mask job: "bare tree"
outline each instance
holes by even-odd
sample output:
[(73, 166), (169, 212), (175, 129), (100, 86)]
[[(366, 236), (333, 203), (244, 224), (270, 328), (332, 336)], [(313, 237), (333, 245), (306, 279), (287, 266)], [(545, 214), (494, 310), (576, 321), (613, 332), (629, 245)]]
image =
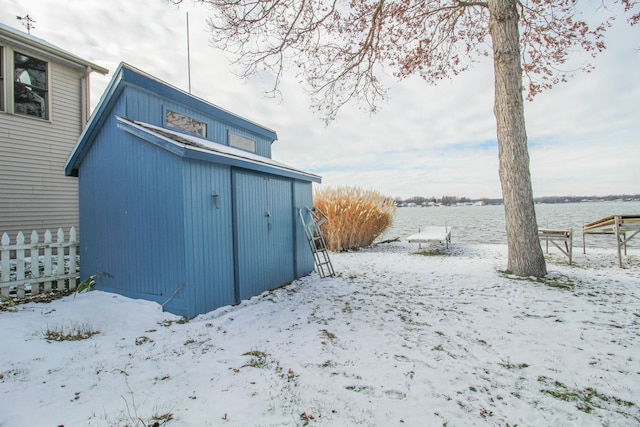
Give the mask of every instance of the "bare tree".
[[(509, 255), (507, 269), (516, 275), (541, 277), (546, 274), (545, 260), (539, 243), (531, 182), (523, 101), (523, 92), (529, 98), (567, 78), (573, 71), (561, 71), (571, 50), (577, 47), (593, 55), (605, 48), (602, 39), (609, 20), (593, 28), (578, 18), (576, 0), (217, 0), (199, 0), (210, 6), (211, 15), (208, 21), (212, 34), (211, 44), (233, 55), (244, 77), (260, 71), (275, 76), (271, 92), (277, 93), (285, 69), (292, 67), (305, 79), (311, 92), (314, 107), (326, 121), (332, 120), (341, 106), (351, 101), (364, 103), (373, 113), (388, 93), (378, 76), (390, 69), (399, 79), (417, 74), (430, 83), (454, 76), (470, 67), (479, 57), (491, 56), (494, 62), (495, 82), (494, 114), (496, 118), (499, 159), (499, 173), (503, 194)], [(619, 0), (627, 12), (634, 12), (637, 0)], [(629, 19), (632, 24), (638, 21), (638, 14)]]

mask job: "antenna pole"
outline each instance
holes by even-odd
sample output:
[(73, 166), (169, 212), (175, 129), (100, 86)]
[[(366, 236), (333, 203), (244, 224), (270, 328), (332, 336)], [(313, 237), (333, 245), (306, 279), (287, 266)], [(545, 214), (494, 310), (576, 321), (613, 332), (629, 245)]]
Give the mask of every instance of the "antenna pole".
[(191, 73), (190, 54), (190, 49), (189, 28), (189, 14), (190, 13), (186, 12), (187, 35), (187, 45), (188, 67), (188, 91), (191, 95)]
[(31, 30), (31, 29), (35, 28), (34, 22), (35, 23), (37, 22), (28, 15), (30, 14), (28, 14), (23, 17), (19, 16), (16, 16), (16, 19), (22, 21), (23, 25), (27, 28), (28, 32), (29, 35)]

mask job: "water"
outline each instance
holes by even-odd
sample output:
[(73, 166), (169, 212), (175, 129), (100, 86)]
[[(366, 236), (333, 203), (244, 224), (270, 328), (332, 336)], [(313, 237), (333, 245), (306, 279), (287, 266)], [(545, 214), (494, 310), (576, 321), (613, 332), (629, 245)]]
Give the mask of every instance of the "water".
[[(420, 226), (452, 226), (452, 242), (457, 243), (477, 243), (506, 244), (504, 206), (489, 205), (491, 206), (470, 206), (411, 208), (398, 208), (391, 227), (376, 240), (392, 239), (398, 237), (402, 239), (417, 232)], [(537, 204), (535, 208), (539, 227), (553, 229), (574, 229), (574, 246), (582, 246), (581, 225), (610, 215), (633, 214), (640, 214), (640, 201), (627, 202), (617, 201), (615, 202), (593, 202), (550, 204)], [(587, 235), (586, 240), (587, 247), (615, 248), (615, 238), (611, 236), (603, 236)], [(640, 248), (640, 234), (628, 243), (628, 248)]]

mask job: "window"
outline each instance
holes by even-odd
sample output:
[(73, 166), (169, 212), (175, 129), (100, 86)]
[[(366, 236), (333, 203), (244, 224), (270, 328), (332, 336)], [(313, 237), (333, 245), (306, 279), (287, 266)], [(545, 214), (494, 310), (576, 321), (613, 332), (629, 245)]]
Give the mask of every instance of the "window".
[(49, 119), (47, 76), (47, 64), (46, 62), (18, 52), (14, 52), (14, 112), (17, 114), (22, 114), (45, 119)]
[(0, 46), (0, 111), (5, 111), (4, 90), (4, 52), (2, 46)]
[(166, 125), (174, 128), (205, 137), (207, 133), (207, 127), (206, 123), (198, 121), (194, 119), (175, 112), (170, 110), (166, 110)]
[(234, 147), (253, 152), (256, 152), (256, 141), (231, 132), (228, 132), (228, 140), (229, 146)]

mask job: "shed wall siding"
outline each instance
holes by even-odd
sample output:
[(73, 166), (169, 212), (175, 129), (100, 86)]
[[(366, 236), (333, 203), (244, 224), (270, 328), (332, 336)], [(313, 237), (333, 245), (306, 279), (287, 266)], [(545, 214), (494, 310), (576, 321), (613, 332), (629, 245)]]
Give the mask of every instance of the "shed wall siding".
[[(81, 275), (83, 279), (96, 273), (105, 272), (114, 277), (102, 277), (98, 289), (118, 292), (128, 296), (144, 298), (164, 303), (179, 289), (186, 287), (182, 199), (182, 165), (178, 157), (127, 134), (116, 128), (113, 115), (105, 124), (86, 156), (79, 171), (81, 210), (81, 225), (85, 232), (81, 241)], [(167, 307), (173, 312), (186, 314), (185, 302), (178, 291)]]
[(14, 114), (0, 113), (0, 197), (0, 232), (7, 232), (12, 236), (19, 231), (25, 231), (63, 228), (78, 227), (78, 184), (76, 179), (64, 176), (64, 167), (67, 159), (74, 147), (82, 129), (82, 115), (81, 72), (49, 61), (51, 81), (50, 95), (51, 105), (50, 121)]
[(312, 187), (312, 183), (295, 180), (294, 183), (294, 205), (295, 219), (294, 217), (295, 231), (296, 261), (296, 277), (301, 277), (310, 273), (314, 270), (314, 258), (306, 238), (305, 232), (299, 214), (300, 208), (310, 208), (313, 206)]
[[(186, 269), (188, 289), (184, 289), (190, 297), (189, 317), (206, 312), (218, 307), (235, 303), (232, 219), (231, 173), (230, 167), (194, 160), (186, 161), (184, 172), (183, 191), (185, 196), (184, 203)], [(213, 194), (217, 195), (217, 206)]]
[(236, 256), (236, 288), (238, 299), (243, 300), (280, 286), (295, 279), (294, 272), (292, 183), (288, 180), (266, 175), (250, 173), (234, 169), (232, 182), (234, 194), (234, 232)]

